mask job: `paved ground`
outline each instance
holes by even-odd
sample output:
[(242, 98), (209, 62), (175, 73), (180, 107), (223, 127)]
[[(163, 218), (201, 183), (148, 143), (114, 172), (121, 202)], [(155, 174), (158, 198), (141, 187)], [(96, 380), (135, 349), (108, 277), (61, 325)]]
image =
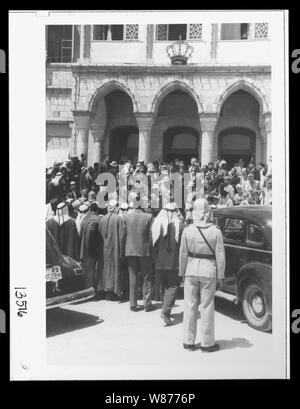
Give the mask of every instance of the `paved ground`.
[[(199, 350), (192, 352), (182, 349), (182, 333), (183, 299), (177, 300), (173, 312), (175, 323), (172, 327), (165, 327), (160, 317), (160, 303), (154, 303), (158, 307), (155, 311), (147, 313), (143, 311), (134, 313), (129, 310), (129, 304), (109, 301), (89, 301), (66, 306), (53, 310), (47, 311), (47, 350), (48, 364), (69, 366), (86, 365), (90, 366), (99, 365), (103, 368), (118, 365), (118, 373), (113, 372), (113, 377), (136, 379), (139, 373), (141, 378), (188, 377), (234, 377), (236, 372), (243, 377), (263, 377), (267, 374), (272, 374), (272, 334), (260, 332), (250, 328), (243, 320), (242, 314), (239, 308), (230, 301), (216, 297), (216, 316), (215, 320), (216, 340), (221, 346), (221, 350), (211, 354), (204, 353)], [(100, 377), (112, 377), (109, 371), (105, 374), (101, 373)], [(123, 370), (128, 367), (132, 368), (132, 372)], [(201, 321), (198, 320), (198, 329)], [(152, 369), (147, 372), (148, 367)]]

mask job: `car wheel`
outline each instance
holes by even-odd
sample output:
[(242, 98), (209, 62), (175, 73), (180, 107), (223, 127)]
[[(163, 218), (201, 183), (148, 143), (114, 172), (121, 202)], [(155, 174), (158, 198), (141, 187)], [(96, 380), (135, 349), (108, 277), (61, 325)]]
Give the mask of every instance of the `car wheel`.
[(270, 331), (272, 327), (272, 317), (267, 311), (269, 310), (267, 304), (266, 297), (262, 288), (256, 283), (252, 282), (252, 283), (247, 284), (243, 292), (242, 305), (244, 315), (249, 325), (254, 328), (261, 331)]

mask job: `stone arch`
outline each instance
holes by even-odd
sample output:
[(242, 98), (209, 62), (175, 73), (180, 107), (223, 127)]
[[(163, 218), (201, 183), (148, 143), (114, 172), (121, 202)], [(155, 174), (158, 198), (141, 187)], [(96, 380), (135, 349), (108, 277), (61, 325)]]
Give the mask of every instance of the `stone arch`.
[(131, 127), (137, 126), (136, 120), (135, 119), (128, 116), (120, 116), (122, 117), (118, 117), (111, 120), (108, 127), (108, 131), (110, 131), (116, 128), (124, 126), (133, 126)]
[(106, 95), (112, 91), (116, 90), (120, 90), (125, 92), (130, 98), (132, 102), (133, 106), (133, 110), (134, 112), (138, 112), (139, 111), (137, 99), (125, 82), (120, 80), (107, 80), (98, 88), (96, 90), (92, 95), (89, 102), (89, 111), (93, 113), (95, 111), (99, 98), (103, 98)]
[(220, 114), (221, 108), (225, 101), (235, 92), (239, 90), (243, 90), (247, 92), (253, 96), (258, 102), (260, 106), (261, 113), (264, 114), (270, 110), (267, 100), (266, 96), (261, 90), (253, 81), (247, 80), (239, 80), (235, 82), (225, 89), (225, 90), (218, 98), (216, 102), (218, 115)]
[(183, 81), (176, 80), (171, 82), (164, 85), (154, 93), (154, 97), (152, 102), (150, 111), (154, 113), (154, 115), (156, 115), (158, 110), (158, 108), (161, 102), (167, 95), (176, 90), (180, 90), (185, 92), (190, 95), (195, 102), (197, 107), (198, 111), (199, 114), (203, 112), (203, 106), (202, 101), (201, 101), (199, 96), (195, 92), (187, 83)]
[(155, 131), (157, 126), (162, 130), (160, 131), (164, 132), (169, 128), (183, 126), (190, 127), (198, 131), (199, 132), (201, 132), (200, 122), (195, 119), (191, 118), (182, 118), (174, 117), (172, 118), (166, 118), (163, 123), (163, 125), (159, 124), (157, 125), (153, 124), (153, 131)]

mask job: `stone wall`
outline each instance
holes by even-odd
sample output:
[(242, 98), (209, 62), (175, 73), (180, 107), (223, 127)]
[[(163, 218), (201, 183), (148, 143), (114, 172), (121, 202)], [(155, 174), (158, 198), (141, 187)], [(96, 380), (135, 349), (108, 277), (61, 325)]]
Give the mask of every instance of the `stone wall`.
[[(95, 130), (89, 134), (88, 151), (88, 161), (91, 165), (96, 157), (102, 158), (103, 154), (108, 152), (108, 137), (110, 130), (117, 126), (128, 125), (137, 126), (135, 115), (152, 115), (150, 145), (150, 160), (161, 157), (162, 149), (161, 136), (168, 127), (181, 125), (190, 126), (200, 131), (201, 129), (199, 118), (208, 114), (216, 117), (216, 124), (209, 138), (213, 140), (213, 156), (217, 157), (218, 133), (224, 128), (241, 124), (254, 130), (257, 135), (257, 158), (266, 157), (266, 142), (264, 116), (271, 113), (271, 78), (270, 67), (246, 67), (230, 66), (226, 67), (156, 66), (151, 67), (135, 66), (108, 66), (74, 65), (66, 68), (64, 73), (61, 68), (52, 67), (47, 74), (47, 118), (73, 119), (72, 110), (91, 112), (98, 123)], [(122, 90), (126, 95), (119, 93), (119, 97), (112, 103), (108, 114), (98, 103), (114, 90)], [(221, 109), (226, 100), (238, 90), (244, 90), (255, 98), (246, 102), (241, 96), (232, 96), (235, 101)], [(165, 106), (169, 93), (179, 90), (185, 92), (173, 99), (166, 112)], [(255, 103), (259, 110), (258, 118), (254, 117), (253, 112)], [(100, 135), (95, 146), (95, 132)], [(100, 156), (94, 153), (96, 148), (101, 150)], [(201, 155), (202, 143), (199, 143), (199, 157)]]

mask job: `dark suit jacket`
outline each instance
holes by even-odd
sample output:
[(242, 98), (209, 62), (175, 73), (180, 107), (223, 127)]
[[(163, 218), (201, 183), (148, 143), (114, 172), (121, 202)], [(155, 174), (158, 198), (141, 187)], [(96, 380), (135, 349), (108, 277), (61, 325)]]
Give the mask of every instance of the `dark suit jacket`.
[(133, 212), (126, 215), (125, 220), (125, 232), (124, 236), (125, 244), (125, 256), (140, 256), (138, 257), (147, 256), (151, 256), (152, 241), (151, 234), (151, 228), (153, 217), (151, 213), (145, 213), (142, 209), (138, 209)]

